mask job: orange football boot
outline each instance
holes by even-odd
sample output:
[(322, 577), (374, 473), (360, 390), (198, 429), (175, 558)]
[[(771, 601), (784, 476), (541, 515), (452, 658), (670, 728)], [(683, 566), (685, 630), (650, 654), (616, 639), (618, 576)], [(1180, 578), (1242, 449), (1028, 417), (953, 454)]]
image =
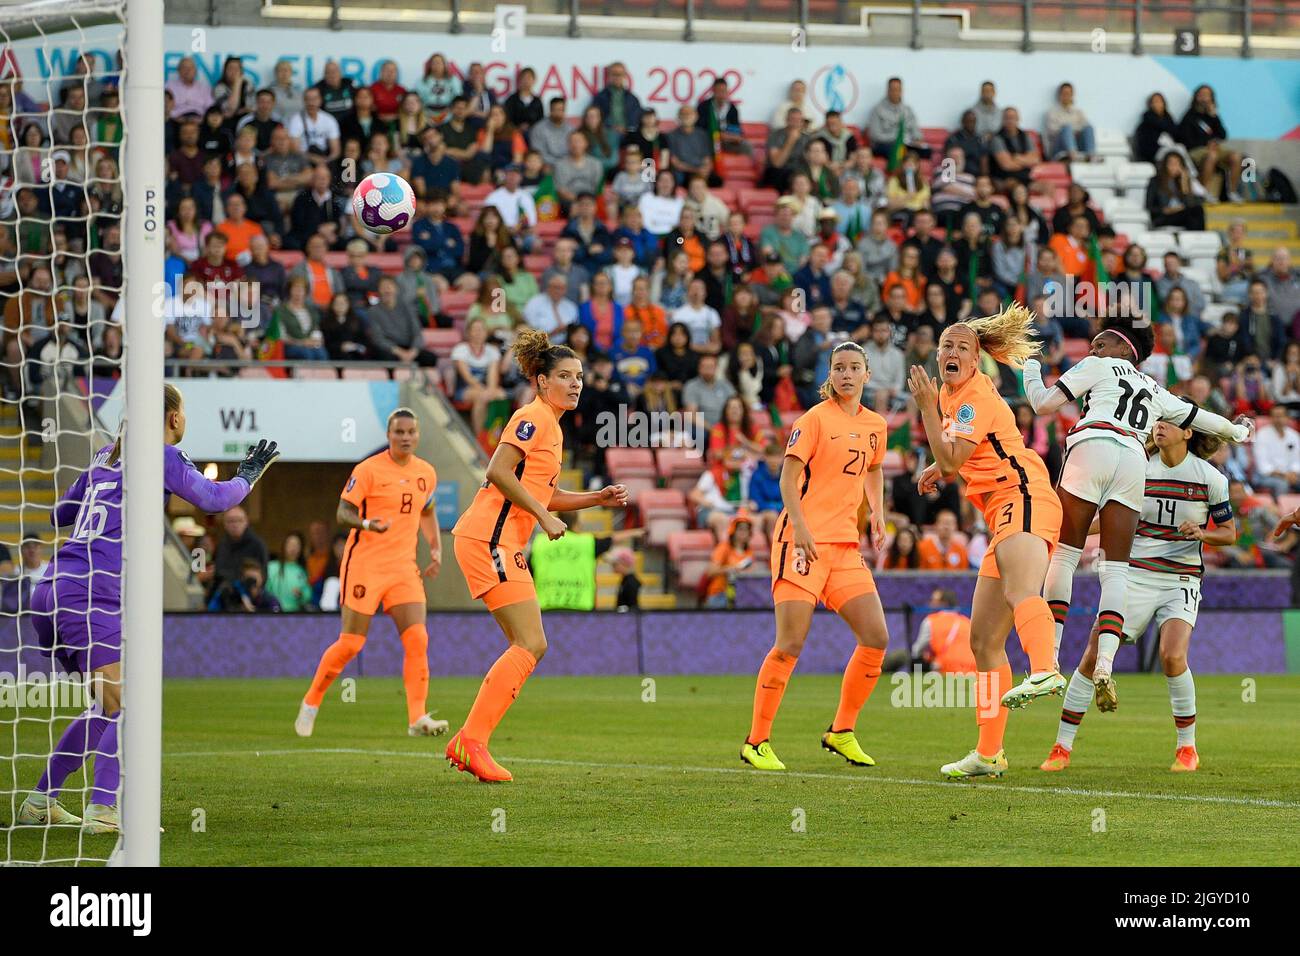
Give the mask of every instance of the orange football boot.
[(1174, 772), (1189, 772), (1196, 771), (1199, 766), (1199, 756), (1194, 746), (1177, 747), (1174, 764), (1169, 769)]
[(1067, 768), (1069, 764), (1071, 751), (1057, 742), (1053, 747), (1047, 759), (1041, 764), (1039, 769), (1043, 771), (1061, 771)]
[(512, 774), (493, 759), (487, 749), (485, 744), (463, 737), (463, 731), (459, 731), (450, 739), (445, 752), (445, 756), (454, 768), (472, 774), (481, 782), (508, 782), (512, 780)]

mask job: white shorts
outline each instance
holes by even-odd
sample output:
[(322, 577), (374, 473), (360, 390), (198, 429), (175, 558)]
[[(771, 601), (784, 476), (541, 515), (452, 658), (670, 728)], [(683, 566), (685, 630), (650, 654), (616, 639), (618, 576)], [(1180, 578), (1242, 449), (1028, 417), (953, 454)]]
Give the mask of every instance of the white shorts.
[(1078, 498), (1094, 503), (1100, 508), (1113, 500), (1141, 514), (1144, 502), (1147, 460), (1134, 449), (1103, 437), (1079, 440), (1066, 453), (1058, 486)]
[(1124, 643), (1134, 643), (1146, 631), (1149, 624), (1154, 620), (1157, 634), (1167, 620), (1182, 620), (1194, 628), (1201, 598), (1200, 581), (1196, 576), (1146, 571), (1131, 567), (1127, 580), (1126, 605), (1123, 638)]

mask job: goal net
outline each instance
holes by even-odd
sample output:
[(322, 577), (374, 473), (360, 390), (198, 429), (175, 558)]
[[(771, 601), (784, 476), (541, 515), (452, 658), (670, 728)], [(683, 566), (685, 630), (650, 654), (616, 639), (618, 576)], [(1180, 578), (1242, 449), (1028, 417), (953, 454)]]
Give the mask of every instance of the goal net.
[[(162, 0), (40, 0), (0, 6), (0, 480), (0, 863), (7, 865), (158, 863), (161, 668), (162, 322), (152, 300), (162, 277), (163, 155)], [(131, 432), (152, 441), (123, 440), (115, 464), (121, 485), (83, 478), (104, 473), (95, 453), (117, 439), (99, 426), (95, 409), (122, 377)]]

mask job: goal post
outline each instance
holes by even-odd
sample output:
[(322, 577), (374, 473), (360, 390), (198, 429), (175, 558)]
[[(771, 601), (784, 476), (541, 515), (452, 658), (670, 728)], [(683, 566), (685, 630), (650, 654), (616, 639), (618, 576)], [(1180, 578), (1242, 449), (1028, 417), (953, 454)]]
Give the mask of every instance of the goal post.
[(164, 279), (164, 167), (163, 88), (164, 0), (126, 0), (127, 22), (123, 87), (125, 137), (123, 162), (125, 275), (124, 356), (125, 409), (130, 432), (124, 443), (123, 590), (122, 786), (121, 803), (122, 838), (111, 863), (133, 866), (159, 866), (160, 859), (162, 708), (162, 601), (161, 544), (163, 540), (163, 316), (155, 312), (156, 291)]
[[(121, 309), (121, 386), (125, 396), (122, 517), (122, 681), (118, 739), (121, 773), (117, 798), (122, 832), (107, 860), (110, 865), (157, 866), (160, 862), (162, 697), (163, 392), (164, 318), (161, 306), (165, 251), (164, 0), (35, 0), (0, 7), (0, 83), (11, 78), (28, 82), (33, 101), (51, 103), (48, 114), (12, 106), (11, 113), (45, 129), (50, 143), (33, 152), (45, 157), (18, 173), (17, 151), (9, 153), (0, 185), (0, 228), (12, 231), (12, 249), (0, 242), (0, 272), (13, 269), (21, 296), (28, 278), (40, 270), (65, 277), (47, 289), (32, 285), (33, 294), (47, 293), (56, 310), (75, 300), (72, 274), (54, 263), (93, 255), (89, 236), (120, 228), (120, 280), (101, 287), (116, 291)], [(0, 790), (5, 818), (12, 824), (18, 806), (56, 745), (58, 727), (70, 721), (65, 705), (7, 707), (0, 701), (5, 746), (0, 747)], [(49, 481), (50, 470), (28, 466), (24, 446), (30, 428), (17, 409), (46, 394), (30, 391), (24, 378), (16, 385), (11, 378), (0, 406), (6, 425), (0, 439), (7, 445), (0, 480), (18, 484), (19, 505), (0, 504), (0, 517), (18, 526), (23, 541), (48, 535), (48, 505), (25, 482)], [(106, 853), (46, 823), (44, 829), (27, 824), (5, 827), (0, 864), (104, 862)], [(120, 140), (96, 140), (89, 94), (80, 115), (61, 100), (78, 60), (88, 52), (111, 61), (85, 76), (82, 86), (113, 75), (119, 91)], [(93, 158), (97, 147), (114, 156), (112, 180), (83, 169), (80, 180), (56, 174), (55, 124), (86, 130), (88, 141), (77, 147)], [(16, 610), (0, 609), (6, 643), (0, 644), (0, 671), (17, 664), (21, 702), (23, 664), (35, 649), (28, 632), (33, 612), (22, 596)], [(54, 396), (91, 400), (99, 367), (94, 349), (86, 365), (91, 394), (63, 387), (70, 361), (56, 347), (52, 357), (29, 350), (16, 366), (21, 376), (28, 361), (54, 377)], [(85, 213), (34, 212), (17, 201), (22, 193), (53, 188), (57, 181), (82, 184)], [(114, 211), (90, 203), (91, 190), (120, 184)], [(74, 229), (85, 233), (85, 249), (57, 245)], [(67, 489), (56, 449), (53, 497)], [(19, 311), (22, 331), (33, 328), (24, 298)], [(66, 433), (55, 414), (41, 429)], [(41, 310), (39, 324), (48, 330), (55, 319)], [(85, 436), (89, 444), (97, 433), (93, 417)], [(99, 280), (82, 268), (89, 289)]]

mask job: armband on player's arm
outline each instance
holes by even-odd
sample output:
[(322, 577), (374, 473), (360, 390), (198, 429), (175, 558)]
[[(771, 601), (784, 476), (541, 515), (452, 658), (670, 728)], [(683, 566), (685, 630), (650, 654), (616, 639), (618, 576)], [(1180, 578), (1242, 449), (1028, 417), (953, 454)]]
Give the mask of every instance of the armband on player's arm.
[(1042, 382), (1040, 362), (1031, 358), (1024, 364), (1023, 375), (1025, 391), (1030, 404), (1036, 414), (1049, 414), (1064, 406), (1070, 399), (1059, 387), (1046, 388)]

